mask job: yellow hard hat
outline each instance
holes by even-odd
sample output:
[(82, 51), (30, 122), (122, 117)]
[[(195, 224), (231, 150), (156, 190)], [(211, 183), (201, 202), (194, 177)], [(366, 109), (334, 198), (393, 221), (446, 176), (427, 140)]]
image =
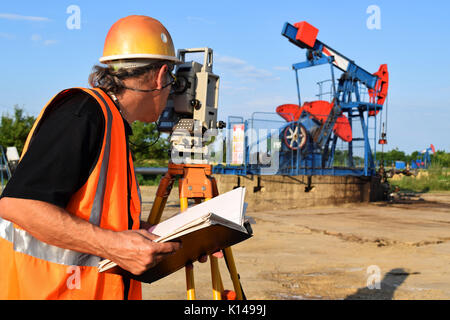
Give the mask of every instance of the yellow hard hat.
[(174, 47), (171, 36), (165, 27), (157, 20), (147, 16), (136, 15), (132, 15), (119, 20), (110, 28), (105, 41), (103, 55), (100, 59), (101, 63), (109, 64), (121, 60), (134, 60), (147, 59), (168, 60), (177, 63), (181, 62), (176, 56)]

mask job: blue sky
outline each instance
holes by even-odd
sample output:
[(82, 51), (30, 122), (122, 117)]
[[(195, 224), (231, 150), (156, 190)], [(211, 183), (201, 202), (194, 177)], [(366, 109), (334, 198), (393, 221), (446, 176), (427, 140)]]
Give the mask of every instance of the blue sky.
[[(11, 112), (16, 103), (32, 115), (37, 115), (45, 103), (60, 90), (76, 86), (87, 86), (87, 79), (93, 65), (97, 64), (102, 52), (105, 37), (110, 27), (116, 20), (131, 14), (149, 15), (161, 21), (171, 34), (177, 49), (210, 46), (214, 51), (214, 71), (221, 77), (219, 118), (226, 121), (229, 115), (249, 117), (256, 111), (273, 111), (280, 104), (297, 102), (294, 72), (290, 68), (292, 64), (305, 60), (305, 52), (291, 44), (281, 34), (282, 24), (306, 20), (318, 28), (320, 40), (355, 61), (358, 65), (371, 72), (377, 71), (380, 64), (387, 63), (390, 73), (388, 136), (388, 150), (397, 147), (408, 152), (425, 149), (431, 142), (439, 149), (450, 151), (450, 63), (447, 57), (450, 56), (450, 21), (448, 17), (450, 1), (323, 1), (319, 2), (309, 1), (144, 1), (140, 0), (118, 1), (70, 1), (60, 0), (16, 1), (2, 1), (0, 8), (0, 52), (2, 71), (0, 82), (0, 112)], [(302, 100), (312, 100), (317, 92), (316, 82), (330, 77), (327, 69), (314, 68), (301, 74)], [(369, 5), (377, 5), (381, 11), (381, 30), (369, 30), (365, 23), (370, 15), (365, 12)], [(66, 9), (71, 5), (77, 5), (81, 11), (80, 29), (69, 30), (65, 24), (70, 15)]]

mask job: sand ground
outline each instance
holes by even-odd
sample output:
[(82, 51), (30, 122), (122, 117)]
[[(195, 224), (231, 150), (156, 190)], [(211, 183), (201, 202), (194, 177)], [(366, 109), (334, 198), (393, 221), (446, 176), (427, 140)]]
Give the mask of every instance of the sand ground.
[[(270, 207), (265, 211), (252, 211), (250, 207), (248, 213), (257, 223), (253, 225), (254, 237), (232, 247), (237, 267), (246, 296), (249, 300), (260, 299), (278, 300), (283, 299), (450, 299), (450, 192), (422, 194), (418, 197), (407, 198), (390, 203), (362, 203), (339, 206), (284, 210)], [(155, 300), (162, 299), (186, 299), (184, 269), (156, 282), (143, 285), (143, 298)], [(209, 263), (200, 264), (194, 263), (197, 299), (212, 299)], [(149, 213), (157, 187), (143, 187), (144, 213)], [(173, 190), (162, 219), (169, 217), (178, 211), (177, 191)], [(223, 259), (219, 262), (225, 288), (232, 289), (232, 284)]]

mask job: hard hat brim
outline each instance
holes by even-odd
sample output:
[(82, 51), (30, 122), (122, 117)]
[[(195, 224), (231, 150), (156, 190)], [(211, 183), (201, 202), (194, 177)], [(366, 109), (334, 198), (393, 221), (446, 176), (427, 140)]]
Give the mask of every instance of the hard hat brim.
[(182, 61), (177, 58), (173, 56), (160, 55), (152, 54), (126, 54), (122, 55), (114, 55), (102, 57), (99, 60), (101, 63), (108, 64), (108, 62), (111, 62), (119, 60), (140, 59), (148, 59), (163, 60), (167, 60), (172, 62), (176, 64), (180, 64), (183, 63)]

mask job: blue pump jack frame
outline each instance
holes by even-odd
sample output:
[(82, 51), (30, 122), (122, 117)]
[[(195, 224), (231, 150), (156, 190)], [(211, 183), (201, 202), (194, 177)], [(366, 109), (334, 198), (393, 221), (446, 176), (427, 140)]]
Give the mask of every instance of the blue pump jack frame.
[[(298, 100), (299, 105), (301, 106), (301, 93), (298, 72), (303, 69), (328, 64), (330, 65), (331, 76), (332, 80), (332, 93), (335, 102), (334, 107), (338, 109), (330, 115), (322, 131), (316, 141), (322, 148), (331, 141), (330, 156), (326, 166), (332, 165), (336, 146), (336, 139), (332, 138), (332, 130), (337, 119), (335, 115), (342, 113), (346, 113), (351, 126), (353, 127), (353, 118), (360, 118), (363, 136), (352, 139), (356, 141), (360, 140), (364, 141), (364, 176), (375, 175), (376, 151), (376, 125), (377, 121), (375, 119), (373, 128), (369, 128), (369, 118), (374, 116), (369, 116), (369, 112), (372, 111), (376, 113), (383, 109), (382, 105), (361, 101), (360, 90), (360, 86), (363, 85), (370, 89), (374, 89), (379, 78), (355, 64), (355, 62), (329, 47), (317, 39), (312, 49), (300, 41), (295, 38), (299, 29), (286, 22), (281, 33), (293, 44), (303, 49), (308, 49), (306, 53), (306, 61), (291, 65), (296, 74), (296, 80)], [(348, 162), (350, 167), (353, 167), (353, 141), (348, 141)], [(343, 61), (346, 68), (336, 62), (334, 56), (328, 56), (324, 54), (324, 48), (331, 51)], [(335, 85), (335, 77), (334, 68), (337, 68), (344, 72), (343, 76), (339, 80), (338, 89)], [(373, 150), (370, 145), (369, 136), (369, 129), (374, 129)], [(352, 99), (352, 93), (355, 99)]]
[[(296, 36), (298, 29), (288, 23), (283, 26), (282, 34), (293, 44), (303, 49), (307, 49), (305, 61), (293, 64), (292, 68), (295, 72), (298, 100), (298, 105), (301, 106), (301, 92), (299, 78), (299, 71), (307, 68), (329, 64), (331, 74), (332, 88), (331, 92), (335, 102), (331, 113), (315, 140), (315, 145), (309, 157), (302, 156), (299, 151), (290, 158), (291, 164), (281, 168), (275, 173), (266, 173), (266, 174), (297, 175), (372, 176), (376, 174), (376, 145), (377, 141), (376, 116), (369, 116), (370, 111), (376, 112), (382, 110), (382, 105), (362, 101), (360, 93), (361, 85), (374, 90), (378, 77), (368, 72), (332, 48), (317, 40), (312, 48), (297, 40)], [(354, 119), (358, 117), (362, 130), (363, 137), (354, 137), (352, 141), (348, 142), (348, 167), (333, 167), (334, 159), (338, 138), (332, 131), (337, 118), (342, 113), (346, 114), (351, 127), (355, 126)], [(220, 164), (213, 167), (213, 172), (221, 174), (244, 175), (254, 174), (259, 175), (265, 175), (263, 168), (249, 162), (250, 147), (247, 137), (245, 143), (245, 155), (243, 164), (236, 166)], [(364, 141), (364, 167), (356, 167), (354, 163), (353, 152), (353, 141)], [(336, 85), (334, 68), (341, 70), (343, 74)], [(250, 128), (248, 120), (244, 121), (241, 117), (237, 122), (244, 123), (246, 131)], [(373, 130), (373, 151), (369, 137), (369, 130)], [(373, 127), (369, 127), (369, 118), (374, 118)], [(324, 48), (333, 53), (333, 55), (323, 54)], [(340, 64), (336, 61), (335, 56), (339, 58)], [(321, 165), (316, 164), (321, 161)]]

